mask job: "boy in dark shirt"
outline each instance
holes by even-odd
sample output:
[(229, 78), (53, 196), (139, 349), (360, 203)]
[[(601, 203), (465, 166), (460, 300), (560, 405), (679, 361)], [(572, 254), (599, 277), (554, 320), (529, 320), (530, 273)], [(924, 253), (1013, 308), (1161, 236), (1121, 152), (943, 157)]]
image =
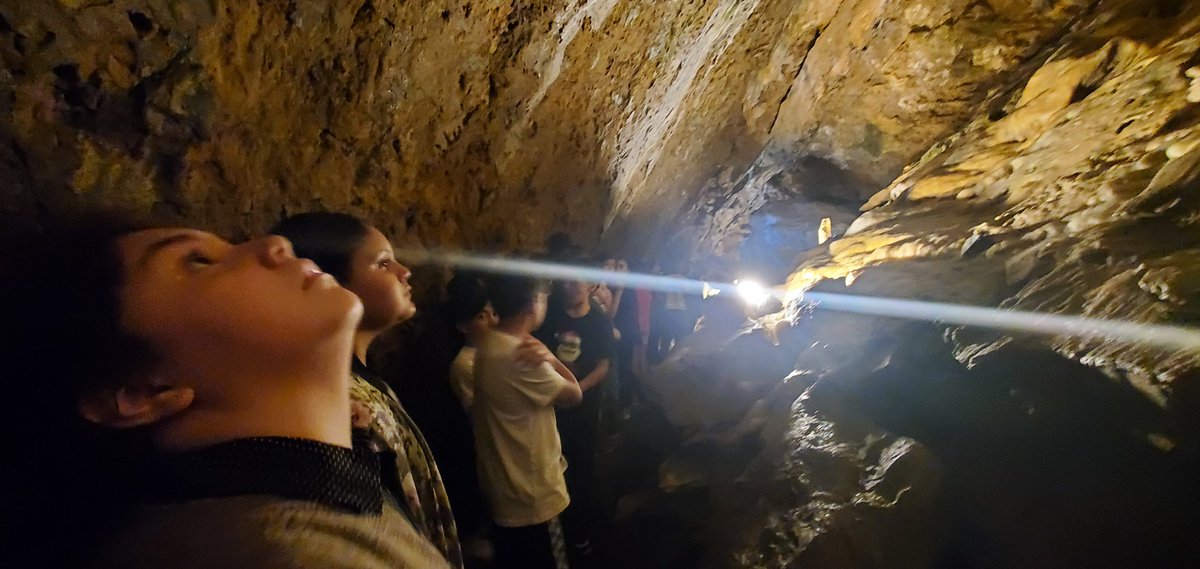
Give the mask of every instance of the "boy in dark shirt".
[(559, 302), (549, 310), (545, 323), (536, 335), (575, 375), (583, 392), (583, 403), (578, 407), (558, 410), (558, 426), (562, 442), (563, 453), (568, 463), (566, 478), (571, 504), (564, 514), (564, 529), (574, 554), (581, 555), (590, 553), (590, 534), (598, 516), (593, 495), (595, 460), (599, 439), (599, 427), (604, 391), (598, 387), (608, 378), (614, 351), (613, 325), (610, 319), (590, 301), (590, 284), (577, 281), (567, 281), (560, 285)]

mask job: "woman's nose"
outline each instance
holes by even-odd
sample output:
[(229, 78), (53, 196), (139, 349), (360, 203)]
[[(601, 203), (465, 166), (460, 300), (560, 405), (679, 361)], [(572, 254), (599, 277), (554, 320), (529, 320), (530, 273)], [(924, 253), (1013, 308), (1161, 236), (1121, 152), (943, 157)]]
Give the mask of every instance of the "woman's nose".
[(265, 266), (272, 268), (277, 267), (296, 258), (292, 248), (290, 241), (283, 237), (275, 235), (271, 235), (256, 241), (258, 256)]

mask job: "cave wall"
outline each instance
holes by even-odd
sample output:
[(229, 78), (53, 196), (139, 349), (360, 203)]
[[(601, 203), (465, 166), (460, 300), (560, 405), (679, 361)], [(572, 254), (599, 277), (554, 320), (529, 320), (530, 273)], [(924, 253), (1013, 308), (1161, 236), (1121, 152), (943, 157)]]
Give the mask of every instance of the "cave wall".
[[(1199, 44), (1192, 36), (1200, 23), (1200, 8), (1182, 1), (1109, 0), (1032, 6), (1001, 3), (926, 6), (920, 3), (845, 2), (821, 12), (819, 3), (807, 3), (804, 22), (827, 22), (789, 37), (809, 37), (808, 46), (788, 80), (753, 160), (715, 171), (681, 201), (680, 223), (655, 225), (649, 218), (661, 210), (649, 207), (630, 234), (652, 233), (693, 260), (698, 277), (709, 267), (769, 265), (798, 294), (817, 284), (853, 292), (855, 280), (881, 267), (900, 276), (876, 294), (1150, 323), (1187, 324), (1195, 322), (1196, 213), (1192, 198), (1197, 182)], [(1111, 341), (1058, 338), (1038, 341), (959, 329), (955, 336), (959, 359), (969, 365), (1016, 343), (1032, 342), (1112, 374), (1164, 408), (1200, 405), (1190, 379), (1200, 360), (1188, 351), (1154, 350)], [(654, 201), (668, 184), (656, 184), (624, 199)], [(821, 218), (832, 218), (833, 240), (822, 245), (816, 238)], [(614, 212), (623, 208), (620, 186), (614, 188)], [(686, 168), (662, 168), (661, 172), (683, 176)], [(776, 48), (771, 61), (786, 60)], [(763, 72), (750, 85), (762, 87)]]
[(366, 216), (401, 240), (418, 240), (430, 245), (529, 246), (553, 229), (571, 228), (581, 237), (596, 238), (606, 202), (604, 171), (594, 168), (599, 140), (584, 134), (589, 111), (554, 119), (579, 127), (575, 139), (513, 149), (513, 134), (538, 125), (524, 118), (523, 102), (535, 92), (543, 46), (537, 45), (563, 7), (544, 2), (532, 4), (374, 1), (335, 3), (313, 1), (253, 2), (197, 1), (37, 2), (11, 1), (0, 4), (0, 51), (4, 60), (2, 111), (4, 209), (21, 215), (88, 204), (116, 205), (213, 228), (236, 236), (259, 232), (284, 213), (320, 208), (351, 211)]
[[(735, 53), (713, 61), (714, 71), (682, 105), (677, 123), (642, 175), (627, 181), (619, 177), (613, 188), (613, 238), (634, 237), (634, 242), (659, 242), (661, 237), (686, 242), (702, 239), (701, 250), (730, 255), (745, 235), (747, 212), (787, 198), (858, 205), (932, 145), (970, 119), (977, 104), (1012, 80), (1012, 76), (1092, 8), (1093, 1), (1031, 2), (898, 2), (867, 0), (770, 3), (753, 3), (756, 13), (771, 11), (772, 28), (751, 27), (736, 37), (736, 45), (759, 46), (760, 59), (748, 59)], [(663, 210), (683, 213), (684, 232), (655, 221)], [(711, 137), (714, 125), (722, 125), (717, 137)]]
[[(976, 118), (908, 168), (906, 172), (866, 202), (845, 236), (814, 252), (792, 276), (790, 286), (798, 291), (825, 279), (844, 279), (850, 292), (853, 280), (881, 266), (899, 272), (908, 263), (923, 268), (881, 292), (891, 296), (923, 298), (1154, 324), (1194, 324), (1198, 249), (1196, 185), (1200, 178), (1200, 108), (1192, 77), (1200, 76), (1199, 10), (1180, 4), (1171, 9), (1144, 3), (1108, 2), (1053, 50), (1053, 55), (1016, 86), (979, 106)], [(1058, 338), (1043, 342), (1060, 353), (1123, 378), (1159, 405), (1196, 412), (1192, 381), (1200, 356), (1186, 349), (1152, 349), (1113, 341)], [(1019, 341), (994, 334), (960, 331), (956, 335), (959, 358), (969, 366)], [(947, 268), (975, 263), (992, 268), (990, 277), (937, 283), (930, 280), (928, 264)]]
[[(1146, 323), (1194, 326), (1196, 322), (1200, 130), (1200, 6), (1185, 2), (1106, 1), (1097, 3), (969, 109), (970, 118), (940, 139), (854, 213), (817, 211), (836, 220), (834, 239), (822, 245), (811, 239), (789, 264), (790, 307), (740, 332), (775, 343), (795, 357), (793, 376), (808, 386), (789, 409), (770, 414), (760, 435), (762, 456), (779, 468), (761, 479), (778, 486), (768, 494), (748, 492), (741, 498), (761, 509), (764, 531), (748, 543), (742, 567), (944, 567), (1181, 567), (1200, 562), (1195, 542), (1200, 429), (1196, 350), (1117, 341), (1017, 334), (838, 313), (805, 303), (804, 292), (815, 291), (927, 300)], [(814, 198), (803, 182), (818, 172), (805, 163), (762, 166), (775, 157), (763, 155), (744, 178), (717, 185), (717, 206), (678, 233), (697, 240), (693, 258), (737, 254), (741, 245), (760, 239), (756, 215), (788, 206), (799, 212)], [(685, 353), (667, 369), (693, 374), (675, 389), (696, 389), (715, 382), (779, 383), (779, 372), (747, 363), (735, 374), (707, 374)], [(742, 351), (729, 346), (708, 359), (737, 358)], [(725, 412), (755, 416), (755, 406)], [(913, 523), (925, 524), (926, 532), (910, 533)]]
[(815, 156), (851, 173), (836, 193), (852, 202), (879, 188), (933, 142), (969, 118), (971, 106), (1087, 9), (1088, 1), (1028, 2), (749, 1), (413, 2), (378, 0), (332, 4), (310, 0), (247, 3), (224, 0), (0, 1), (0, 138), (0, 179), (8, 189), (0, 199), (2, 211), (34, 223), (47, 212), (88, 204), (120, 205), (238, 235), (258, 233), (283, 213), (326, 207), (365, 215), (401, 240), (479, 248), (531, 247), (552, 230), (567, 229), (582, 241), (595, 243), (604, 229), (613, 244), (654, 242), (678, 213), (705, 205), (754, 164), (770, 170), (800, 154)]

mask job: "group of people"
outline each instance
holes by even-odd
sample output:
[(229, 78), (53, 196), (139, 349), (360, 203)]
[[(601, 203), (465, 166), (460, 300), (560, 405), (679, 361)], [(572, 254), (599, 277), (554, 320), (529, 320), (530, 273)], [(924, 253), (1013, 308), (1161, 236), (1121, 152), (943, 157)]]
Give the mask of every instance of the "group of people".
[[(7, 431), (13, 439), (11, 498), (3, 532), (15, 542), (4, 552), (83, 567), (390, 567), (464, 567), (459, 527), (437, 456), (396, 391), (369, 364), (368, 354), (377, 337), (416, 314), (407, 268), (398, 261), (385, 234), (351, 215), (310, 212), (283, 219), (262, 238), (236, 244), (196, 229), (152, 226), (120, 218), (95, 217), (26, 242), (0, 269), (5, 374), (10, 383)], [(650, 333), (651, 294), (574, 281), (548, 283), (520, 276), (459, 274), (448, 286), (450, 316), (464, 346), (447, 370), (448, 382), (470, 420), (478, 487), (486, 502), (496, 567), (564, 567), (588, 556), (596, 523), (595, 468), (603, 416), (636, 392), (632, 379), (644, 368)], [(614, 258), (607, 268), (627, 270)]]

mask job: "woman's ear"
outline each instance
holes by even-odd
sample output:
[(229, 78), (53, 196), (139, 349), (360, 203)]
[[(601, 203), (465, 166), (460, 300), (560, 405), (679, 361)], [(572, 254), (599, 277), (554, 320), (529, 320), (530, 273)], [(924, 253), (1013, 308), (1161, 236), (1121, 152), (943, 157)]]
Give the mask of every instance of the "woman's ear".
[(183, 411), (190, 407), (194, 399), (195, 392), (191, 387), (174, 386), (156, 383), (130, 385), (114, 388), (105, 388), (92, 391), (80, 397), (78, 403), (78, 408), (82, 416), (89, 421), (106, 427), (122, 429), (138, 427), (158, 423)]

